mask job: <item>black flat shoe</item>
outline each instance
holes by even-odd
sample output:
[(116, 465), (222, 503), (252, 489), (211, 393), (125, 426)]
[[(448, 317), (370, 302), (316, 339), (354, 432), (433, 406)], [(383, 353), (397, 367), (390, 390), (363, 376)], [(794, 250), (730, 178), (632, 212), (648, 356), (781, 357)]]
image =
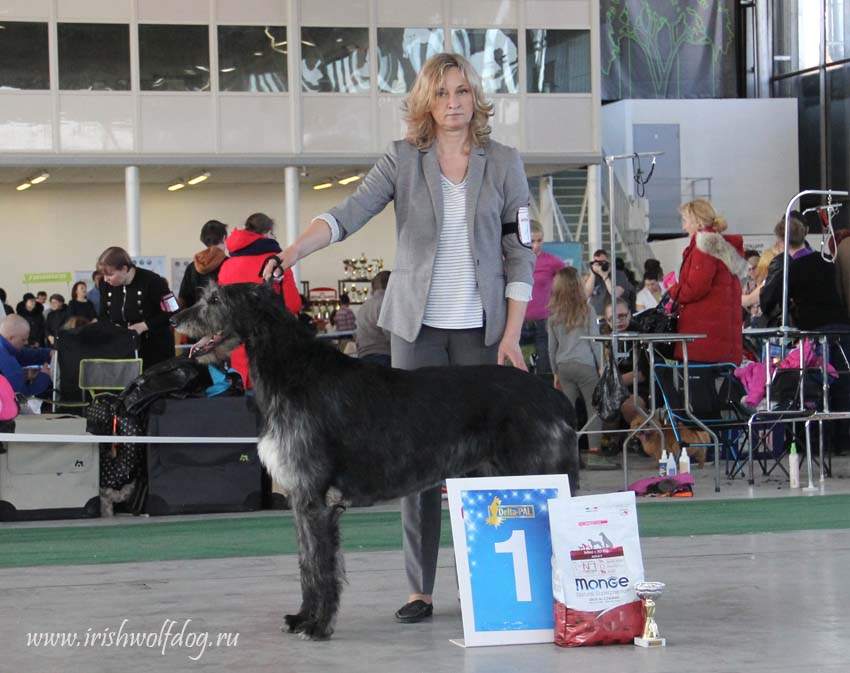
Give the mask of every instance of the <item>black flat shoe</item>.
[(416, 600), (403, 605), (395, 614), (396, 620), (401, 623), (417, 623), (432, 616), (433, 612), (433, 605), (420, 600)]

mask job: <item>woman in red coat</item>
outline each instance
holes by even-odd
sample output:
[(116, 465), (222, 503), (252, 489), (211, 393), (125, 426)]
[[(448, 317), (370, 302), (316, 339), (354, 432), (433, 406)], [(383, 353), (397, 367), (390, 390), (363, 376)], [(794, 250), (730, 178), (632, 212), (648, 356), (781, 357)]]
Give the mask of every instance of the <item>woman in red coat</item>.
[[(705, 338), (691, 342), (688, 347), (689, 360), (696, 362), (730, 362), (738, 366), (743, 358), (742, 338), (741, 279), (746, 272), (747, 266), (743, 254), (743, 240), (741, 235), (722, 235), (727, 227), (725, 219), (719, 216), (708, 201), (700, 199), (685, 203), (680, 209), (684, 231), (690, 235), (690, 241), (684, 252), (678, 281), (670, 290), (670, 296), (679, 303), (678, 333), (705, 334)], [(682, 346), (677, 343), (674, 357), (682, 360)]]
[[(275, 239), (269, 237), (274, 227), (274, 221), (263, 213), (255, 213), (247, 218), (244, 229), (233, 231), (225, 241), (230, 256), (220, 267), (218, 281), (220, 285), (248, 282), (261, 283), (262, 279), (260, 274), (263, 264), (268, 257), (281, 252), (281, 248)], [(291, 270), (287, 268), (283, 278), (283, 299), (287, 308), (295, 315), (300, 311), (302, 303)], [(246, 388), (252, 387), (249, 372), (247, 354), (243, 345), (231, 353), (231, 365), (242, 377)], [(275, 285), (276, 290), (280, 291), (279, 285)]]

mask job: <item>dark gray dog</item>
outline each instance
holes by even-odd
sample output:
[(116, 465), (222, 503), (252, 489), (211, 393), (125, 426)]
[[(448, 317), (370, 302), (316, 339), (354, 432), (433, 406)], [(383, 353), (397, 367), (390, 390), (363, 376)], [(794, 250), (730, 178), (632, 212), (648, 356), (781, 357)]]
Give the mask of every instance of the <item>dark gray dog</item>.
[(300, 547), (302, 602), (299, 613), (284, 617), (289, 631), (314, 639), (328, 638), (333, 632), (344, 574), (339, 544), (339, 518), (346, 502), (366, 503), (397, 498), (431, 487), (448, 477), (470, 473), (512, 475), (568, 473), (574, 489), (578, 484), (578, 459), (574, 412), (566, 397), (540, 379), (515, 368), (500, 366), (435, 367), (408, 371), (373, 365), (344, 355), (307, 332), (268, 285), (238, 284), (212, 288), (196, 305), (176, 315), (172, 321), (178, 331), (198, 341), (191, 355), (201, 360), (221, 360), (240, 343), (246, 344), (259, 409), (263, 416), (258, 455), (273, 478), (288, 492), (294, 514)]

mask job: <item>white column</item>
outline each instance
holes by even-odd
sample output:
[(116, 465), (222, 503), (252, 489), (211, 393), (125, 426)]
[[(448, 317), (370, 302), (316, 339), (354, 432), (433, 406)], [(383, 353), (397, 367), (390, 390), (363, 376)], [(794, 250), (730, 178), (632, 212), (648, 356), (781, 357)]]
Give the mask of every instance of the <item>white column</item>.
[(587, 253), (585, 257), (586, 262), (592, 252), (602, 247), (602, 229), (600, 181), (600, 167), (598, 164), (588, 165), (587, 172), (587, 185), (588, 203), (587, 207), (588, 247)]
[[(285, 169), (285, 191), (286, 235), (285, 240), (287, 245), (293, 244), (299, 233), (300, 199), (299, 170), (297, 166), (287, 166)], [(296, 264), (292, 269), (295, 281), (300, 293), (300, 273), (299, 264)]]
[(141, 255), (140, 197), (140, 187), (139, 168), (135, 166), (126, 166), (125, 171), (125, 194), (127, 237), (127, 251), (132, 258)]
[(543, 228), (544, 234), (544, 241), (553, 241), (557, 240), (554, 234), (554, 218), (553, 205), (551, 195), (551, 176), (541, 176), (539, 183), (539, 189), (538, 198), (540, 223)]

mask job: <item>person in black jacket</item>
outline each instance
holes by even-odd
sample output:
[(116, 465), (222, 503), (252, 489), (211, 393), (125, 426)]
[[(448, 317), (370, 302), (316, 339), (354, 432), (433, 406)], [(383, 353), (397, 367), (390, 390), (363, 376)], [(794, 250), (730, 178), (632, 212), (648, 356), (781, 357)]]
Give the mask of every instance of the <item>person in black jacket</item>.
[[(779, 316), (772, 325), (781, 323), (783, 292), (783, 262), (790, 259), (788, 271), (789, 322), (798, 329), (825, 332), (836, 332), (835, 343), (850, 358), (850, 321), (836, 286), (835, 265), (825, 260), (806, 244), (807, 226), (796, 211), (789, 218), (789, 233), (787, 254), (777, 255), (771, 262), (767, 277), (759, 295), (761, 308), (765, 315)], [(834, 346), (830, 350), (830, 361), (840, 373), (838, 380), (830, 385), (830, 406), (832, 410), (844, 411), (850, 409), (850, 376), (847, 372), (848, 365), (838, 348)], [(843, 454), (850, 452), (850, 422), (844, 420), (831, 423), (832, 453)], [(784, 239), (785, 223), (784, 217), (776, 224), (775, 233), (778, 239)]]
[(69, 313), (69, 317), (81, 317), (93, 322), (97, 317), (97, 308), (87, 299), (87, 286), (85, 281), (78, 281), (72, 286), (71, 299), (68, 305)]
[(16, 313), (26, 319), (30, 326), (30, 331), (28, 345), (39, 348), (44, 346), (45, 330), (45, 321), (43, 313), (43, 306), (37, 302), (35, 295), (29, 292), (24, 294), (22, 301), (17, 304), (16, 309)]
[(63, 295), (57, 293), (50, 296), (50, 311), (45, 319), (45, 330), (48, 346), (54, 347), (60, 330), (66, 321), (71, 315)]
[(217, 282), (219, 269), (226, 258), (225, 240), (227, 236), (227, 225), (215, 220), (210, 220), (203, 225), (200, 235), (200, 240), (207, 248), (194, 255), (193, 263), (186, 267), (178, 294), (179, 303), (182, 308), (188, 308), (195, 303), (203, 290), (212, 282)]
[(174, 357), (174, 343), (169, 324), (170, 317), (178, 308), (178, 304), (165, 279), (154, 272), (136, 267), (125, 249), (118, 247), (109, 247), (99, 256), (97, 267), (104, 275), (100, 288), (100, 302), (99, 317), (136, 332), (139, 336), (139, 351), (145, 369), (159, 362)]

